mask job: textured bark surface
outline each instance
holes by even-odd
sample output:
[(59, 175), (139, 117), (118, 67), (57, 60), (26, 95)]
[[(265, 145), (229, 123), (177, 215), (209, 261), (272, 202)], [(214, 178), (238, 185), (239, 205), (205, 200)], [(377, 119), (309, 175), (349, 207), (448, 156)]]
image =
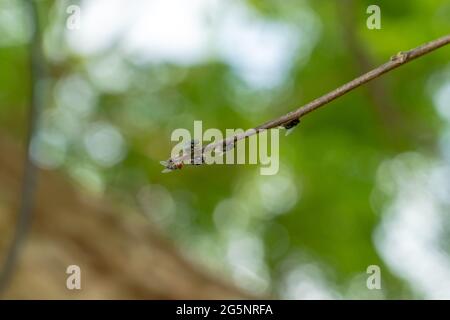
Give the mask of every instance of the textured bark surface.
[[(89, 299), (93, 298), (116, 299), (212, 299), (247, 298), (246, 294), (194, 266), (178, 252), (174, 246), (155, 231), (144, 217), (136, 213), (121, 214), (105, 200), (93, 199), (86, 195), (79, 194), (63, 176), (49, 172), (40, 172), (37, 196), (32, 227), (5, 298), (70, 299)], [(0, 136), (0, 251), (2, 259), (9, 244), (15, 223), (22, 173), (23, 153), (11, 140)], [(66, 285), (66, 267), (72, 264), (80, 265), (81, 269), (82, 290), (67, 290)]]

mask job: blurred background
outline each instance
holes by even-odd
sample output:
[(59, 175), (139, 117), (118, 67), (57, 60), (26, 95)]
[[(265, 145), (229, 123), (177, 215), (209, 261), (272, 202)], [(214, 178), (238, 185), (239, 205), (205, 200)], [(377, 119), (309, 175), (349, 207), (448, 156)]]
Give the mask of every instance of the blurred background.
[[(45, 71), (39, 81), (31, 81), (29, 56), (33, 24), (24, 1), (0, 0), (0, 258), (3, 263), (12, 240), (20, 204), (31, 88), (37, 86), (43, 105), (29, 150), (32, 161), (39, 169), (32, 223), (4, 294), (5, 298), (123, 298), (166, 299), (193, 298), (373, 299), (450, 298), (450, 48), (443, 48), (387, 74), (304, 118), (292, 135), (280, 137), (280, 172), (273, 176), (260, 176), (259, 165), (198, 166), (162, 175), (160, 161), (168, 158), (174, 143), (170, 141), (171, 132), (177, 128), (193, 129), (193, 120), (203, 120), (203, 128), (239, 128), (248, 129), (293, 110), (382, 63), (401, 50), (407, 50), (450, 32), (450, 1), (407, 1), (143, 0), (36, 1)], [(66, 289), (66, 268), (73, 264), (81, 266), (81, 290)], [(366, 8), (373, 3), (381, 7), (381, 30), (368, 30)], [(366, 268), (377, 264), (381, 271), (381, 290), (368, 290)]]

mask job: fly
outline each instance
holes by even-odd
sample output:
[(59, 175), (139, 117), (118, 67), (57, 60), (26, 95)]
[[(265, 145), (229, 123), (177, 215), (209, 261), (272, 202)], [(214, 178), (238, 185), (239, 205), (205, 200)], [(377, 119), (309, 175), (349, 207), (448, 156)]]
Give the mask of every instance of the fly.
[[(183, 150), (183, 155), (190, 155), (190, 165), (199, 165), (205, 163), (202, 150), (199, 146), (199, 141), (195, 139), (196, 140), (192, 140), (187, 144), (186, 144)], [(166, 161), (160, 161), (160, 164), (166, 168), (161, 173), (167, 173), (176, 170), (182, 169), (185, 164), (181, 161), (176, 163), (173, 159), (169, 159)]]
[(287, 130), (285, 136), (286, 134), (286, 136), (290, 134), (300, 122), (300, 119), (298, 118), (296, 119), (290, 120), (290, 121), (281, 125), (281, 127)]
[(166, 168), (161, 172), (163, 173), (167, 173), (175, 170), (182, 169), (183, 165), (183, 163), (182, 162), (178, 163), (176, 163), (171, 159), (170, 159), (166, 161), (160, 161), (160, 164), (164, 166)]

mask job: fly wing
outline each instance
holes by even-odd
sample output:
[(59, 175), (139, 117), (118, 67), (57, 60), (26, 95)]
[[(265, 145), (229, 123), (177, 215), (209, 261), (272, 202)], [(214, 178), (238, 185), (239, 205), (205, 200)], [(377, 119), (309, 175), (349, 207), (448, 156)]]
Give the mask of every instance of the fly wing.
[(166, 168), (164, 169), (163, 169), (162, 173), (167, 173), (172, 171), (173, 170), (169, 168), (169, 161), (160, 161), (160, 164)]
[(225, 144), (224, 151), (225, 152), (227, 152), (233, 149), (235, 145), (234, 143), (230, 143), (226, 145)]
[(290, 135), (294, 130), (296, 128), (294, 127), (287, 129), (285, 135), (286, 136)]
[(232, 142), (230, 143), (218, 146), (214, 149), (215, 154), (220, 155), (221, 155), (229, 151), (234, 148), (234, 143)]

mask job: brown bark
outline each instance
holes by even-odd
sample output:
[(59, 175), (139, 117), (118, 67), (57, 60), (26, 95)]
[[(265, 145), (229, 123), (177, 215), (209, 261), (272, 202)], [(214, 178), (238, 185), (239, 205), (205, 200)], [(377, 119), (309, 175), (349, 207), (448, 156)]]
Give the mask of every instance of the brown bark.
[[(200, 270), (179, 253), (173, 245), (156, 231), (143, 216), (136, 213), (121, 214), (109, 204), (106, 199), (94, 199), (90, 196), (80, 194), (61, 174), (40, 171), (39, 180), (32, 227), (22, 252), (10, 286), (6, 293), (5, 298), (69, 299), (94, 298), (117, 299), (213, 299), (244, 298), (249, 297), (235, 287), (213, 277), (204, 270)], [(23, 153), (9, 139), (0, 136), (0, 251), (2, 260), (9, 245), (16, 218), (22, 173)], [(80, 265), (82, 290), (67, 290), (66, 285), (66, 267), (72, 264)]]

